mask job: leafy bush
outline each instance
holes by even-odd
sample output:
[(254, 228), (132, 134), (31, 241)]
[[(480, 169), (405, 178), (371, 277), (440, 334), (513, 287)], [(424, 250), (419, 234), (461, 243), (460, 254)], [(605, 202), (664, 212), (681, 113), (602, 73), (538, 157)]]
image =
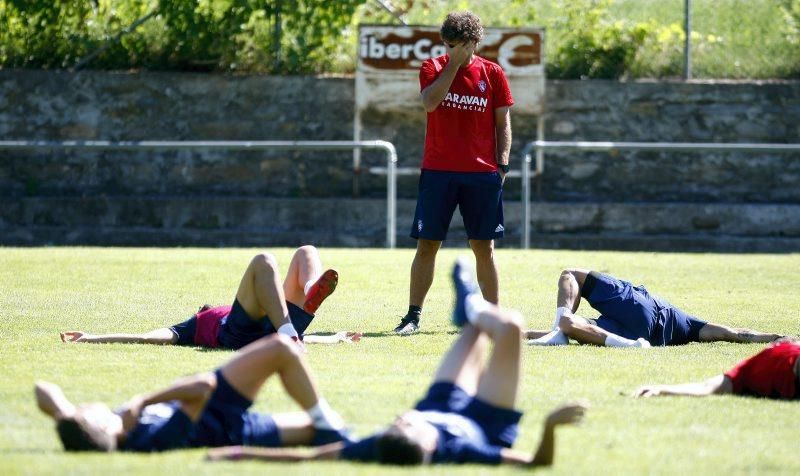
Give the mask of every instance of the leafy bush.
[(640, 48), (653, 32), (652, 25), (645, 23), (632, 24), (621, 21), (609, 21), (608, 8), (611, 0), (577, 0), (575, 1), (561, 1), (560, 6), (562, 12), (553, 26), (560, 40), (558, 47), (553, 56), (548, 58), (547, 73), (549, 77), (568, 79), (593, 78), (615, 79), (627, 76)]
[[(194, 70), (234, 70), (239, 69), (290, 74), (327, 71), (336, 60), (335, 51), (356, 10), (365, 0), (194, 0), (94, 0), (68, 0), (57, 2), (45, 0), (0, 0), (0, 45), (0, 65), (11, 67), (64, 68), (74, 66), (79, 59), (105, 46), (109, 48), (92, 61), (90, 67), (102, 69), (135, 68)], [(159, 14), (117, 42), (106, 41), (154, 9)], [(274, 18), (279, 10), (281, 21), (280, 47), (275, 45)], [(280, 51), (280, 63), (274, 60), (276, 50)]]

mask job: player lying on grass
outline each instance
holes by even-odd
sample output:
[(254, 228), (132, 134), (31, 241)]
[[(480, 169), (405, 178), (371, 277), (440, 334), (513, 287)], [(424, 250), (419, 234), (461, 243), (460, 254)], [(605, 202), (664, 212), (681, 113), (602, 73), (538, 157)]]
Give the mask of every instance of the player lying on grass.
[[(685, 344), (691, 342), (703, 342), (722, 341), (748, 343), (764, 343), (779, 339), (781, 335), (731, 327), (710, 323), (689, 315), (660, 298), (649, 293), (644, 286), (634, 286), (630, 283), (599, 272), (580, 269), (568, 269), (561, 272), (558, 292), (556, 318), (552, 331), (527, 331), (526, 336), (529, 345), (566, 345), (571, 337), (581, 343), (620, 347), (643, 347)], [(576, 314), (582, 296), (591, 306), (602, 315), (594, 320), (581, 317)]]
[[(217, 370), (179, 379), (166, 389), (145, 395), (137, 395), (116, 411), (101, 403), (73, 405), (57, 385), (39, 381), (34, 388), (39, 409), (56, 420), (56, 429), (66, 451), (122, 451), (149, 452), (191, 447), (211, 447), (238, 444), (265, 446), (320, 445), (344, 439), (343, 422), (319, 394), (299, 348), (288, 336), (272, 335), (246, 346), (234, 358)], [(278, 375), (286, 391), (305, 411), (270, 415), (252, 412), (248, 410), (265, 381), (272, 375)]]
[[(514, 409), (519, 384), (522, 319), (518, 313), (502, 310), (484, 300), (470, 271), (464, 268), (464, 260), (455, 266), (454, 276), (457, 298), (453, 321), (464, 329), (443, 359), (426, 396), (410, 411), (403, 413), (385, 430), (357, 442), (341, 442), (318, 448), (314, 451), (270, 450), (242, 447), (222, 448), (209, 452), (209, 459), (258, 459), (276, 461), (328, 460), (336, 459), (406, 465), (437, 463), (467, 463), (537, 465), (550, 465), (553, 460), (555, 442), (554, 430), (559, 425), (573, 423), (581, 420), (586, 407), (580, 404), (566, 405), (550, 413), (544, 424), (541, 443), (535, 454), (523, 453), (510, 449), (518, 434), (518, 423), (522, 414)], [(485, 353), (492, 343), (494, 348), (487, 362)]]
[(298, 248), (294, 254), (282, 287), (279, 282), (279, 270), (274, 256), (266, 253), (257, 255), (252, 259), (242, 278), (232, 306), (211, 307), (206, 305), (185, 322), (141, 334), (117, 334), (95, 335), (80, 331), (68, 331), (60, 334), (63, 342), (109, 343), (136, 343), (190, 345), (238, 349), (262, 337), (276, 332), (290, 337), (303, 339), (307, 343), (357, 342), (362, 334), (351, 332), (340, 332), (331, 336), (303, 335), (321, 304), (335, 289), (338, 282), (338, 273), (332, 269), (322, 272), (322, 264), (316, 247), (308, 245)]
[(729, 371), (702, 382), (668, 385), (649, 385), (639, 388), (634, 395), (640, 397), (649, 397), (670, 395), (705, 396), (716, 394), (729, 394), (746, 395), (780, 399), (792, 399), (800, 397), (800, 346), (800, 341), (782, 340), (771, 345), (759, 353), (741, 362)]

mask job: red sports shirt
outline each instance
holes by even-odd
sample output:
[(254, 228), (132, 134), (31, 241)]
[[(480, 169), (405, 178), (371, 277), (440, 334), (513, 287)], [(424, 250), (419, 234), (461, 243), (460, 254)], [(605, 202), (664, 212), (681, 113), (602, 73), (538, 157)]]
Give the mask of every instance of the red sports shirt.
[(231, 310), (231, 306), (218, 306), (203, 311), (196, 314), (196, 327), (194, 339), (195, 344), (201, 346), (214, 348), (219, 347), (218, 332), (222, 319), (228, 315)]
[(749, 394), (767, 397), (789, 399), (794, 398), (797, 394), (796, 384), (797, 378), (794, 372), (794, 365), (800, 355), (800, 344), (792, 342), (783, 342), (771, 346), (750, 358), (739, 363), (732, 369), (725, 373), (732, 381), (734, 394)]
[[(513, 99), (504, 73), (498, 64), (477, 56), (467, 67), (460, 67), (445, 98), (434, 111), (427, 114), (427, 126), (422, 169), (461, 172), (492, 172), (497, 170), (496, 163), (495, 109), (513, 105)], [(426, 60), (421, 66), (419, 78), (422, 91), (436, 80), (449, 60), (448, 55)]]

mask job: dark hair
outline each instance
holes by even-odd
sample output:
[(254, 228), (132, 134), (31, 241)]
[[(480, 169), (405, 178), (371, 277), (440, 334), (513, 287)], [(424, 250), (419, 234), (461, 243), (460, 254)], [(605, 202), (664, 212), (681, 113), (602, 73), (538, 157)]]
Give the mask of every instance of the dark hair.
[(443, 40), (451, 42), (473, 42), (478, 43), (482, 41), (484, 37), (484, 31), (479, 17), (467, 10), (462, 12), (452, 12), (448, 14), (441, 27), (440, 34)]
[(395, 428), (390, 428), (376, 440), (377, 458), (379, 462), (383, 464), (406, 465), (419, 465), (423, 463), (424, 455), (424, 451), (419, 443), (410, 439), (407, 435)]
[(97, 428), (90, 426), (87, 421), (78, 415), (60, 419), (56, 422), (56, 429), (63, 446), (66, 451), (97, 451), (108, 452), (113, 451), (116, 447), (116, 441), (113, 436), (104, 432)]

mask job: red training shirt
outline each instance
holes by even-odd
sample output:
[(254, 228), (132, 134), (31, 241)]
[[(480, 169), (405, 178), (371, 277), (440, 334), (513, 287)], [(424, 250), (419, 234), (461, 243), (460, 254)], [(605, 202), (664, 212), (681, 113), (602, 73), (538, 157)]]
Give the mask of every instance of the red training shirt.
[[(497, 170), (496, 159), (495, 109), (513, 105), (513, 99), (504, 73), (499, 65), (477, 56), (467, 67), (460, 67), (445, 98), (434, 111), (427, 114), (426, 136), (422, 169), (461, 172), (493, 172)], [(449, 60), (449, 56), (445, 55), (427, 60), (421, 65), (419, 77), (421, 92), (436, 80)]]
[(794, 372), (794, 365), (800, 355), (800, 343), (790, 342), (783, 342), (771, 346), (740, 363), (724, 374), (732, 380), (734, 394), (749, 394), (767, 397), (789, 399), (794, 398), (797, 392), (796, 385), (797, 377)]

